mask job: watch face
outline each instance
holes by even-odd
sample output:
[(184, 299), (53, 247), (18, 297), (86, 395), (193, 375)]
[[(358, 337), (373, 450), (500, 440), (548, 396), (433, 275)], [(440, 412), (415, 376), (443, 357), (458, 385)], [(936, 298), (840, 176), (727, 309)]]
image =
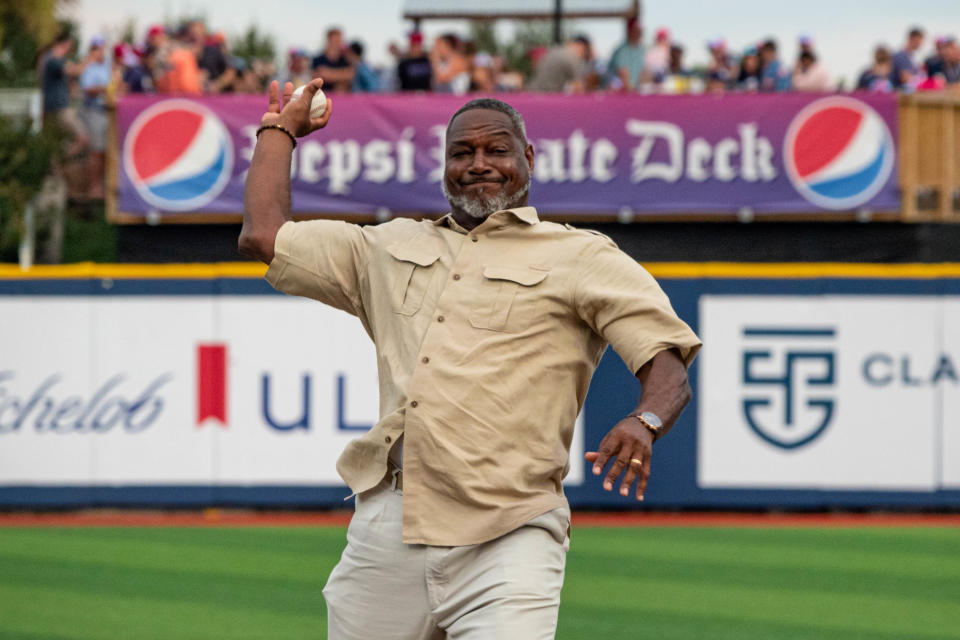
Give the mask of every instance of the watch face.
[(656, 429), (660, 429), (662, 426), (662, 422), (660, 418), (655, 414), (651, 412), (644, 412), (640, 415), (644, 420)]

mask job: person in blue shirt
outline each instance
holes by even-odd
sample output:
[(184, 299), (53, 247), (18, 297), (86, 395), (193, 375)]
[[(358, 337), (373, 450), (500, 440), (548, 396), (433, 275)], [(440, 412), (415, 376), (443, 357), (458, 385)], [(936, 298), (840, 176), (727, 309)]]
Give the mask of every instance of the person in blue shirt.
[(372, 92), (376, 92), (380, 90), (380, 80), (376, 72), (371, 69), (363, 59), (364, 47), (359, 41), (353, 41), (346, 50), (346, 56), (353, 66), (354, 73), (351, 90), (356, 93)]
[(919, 27), (912, 27), (909, 32), (904, 48), (894, 55), (892, 61), (893, 68), (892, 79), (895, 90), (912, 90), (915, 86), (919, 69), (915, 62), (914, 57), (923, 44), (924, 38), (924, 30)]
[(645, 52), (642, 42), (643, 31), (637, 18), (633, 17), (626, 21), (626, 41), (617, 47), (611, 56), (607, 71), (611, 87), (631, 91), (636, 90), (639, 84), (644, 62)]
[(104, 175), (107, 129), (106, 96), (111, 80), (111, 70), (104, 53), (105, 42), (102, 37), (95, 37), (91, 42), (88, 58), (89, 62), (80, 75), (79, 82), (83, 97), (83, 105), (82, 118), (88, 131), (90, 143), (90, 154), (88, 160), (88, 197), (101, 200), (104, 196)]
[(776, 42), (771, 39), (763, 43), (760, 48), (761, 75), (760, 86), (761, 91), (770, 92), (789, 91), (791, 82), (791, 71), (778, 59)]

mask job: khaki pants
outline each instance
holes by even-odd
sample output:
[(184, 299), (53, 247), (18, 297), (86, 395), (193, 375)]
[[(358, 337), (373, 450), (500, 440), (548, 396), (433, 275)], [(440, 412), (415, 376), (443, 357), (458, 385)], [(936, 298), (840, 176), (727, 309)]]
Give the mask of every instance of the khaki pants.
[(357, 497), (356, 511), (348, 528), (346, 549), (323, 590), (328, 610), (329, 640), (441, 640), (554, 639), (568, 542), (566, 535), (567, 510), (555, 510), (510, 533), (486, 543), (460, 547), (408, 545), (401, 542), (402, 495), (385, 481), (378, 487)]

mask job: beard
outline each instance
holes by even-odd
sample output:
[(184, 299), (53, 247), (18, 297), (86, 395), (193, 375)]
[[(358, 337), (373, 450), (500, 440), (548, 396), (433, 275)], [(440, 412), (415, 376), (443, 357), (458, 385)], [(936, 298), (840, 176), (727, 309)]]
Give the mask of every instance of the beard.
[(441, 184), (443, 194), (452, 207), (461, 209), (473, 218), (484, 219), (497, 211), (514, 208), (523, 204), (525, 198), (529, 192), (530, 184), (530, 179), (516, 192), (510, 195), (500, 192), (495, 196), (488, 198), (472, 197), (465, 194), (452, 195), (447, 188), (446, 181), (442, 180)]

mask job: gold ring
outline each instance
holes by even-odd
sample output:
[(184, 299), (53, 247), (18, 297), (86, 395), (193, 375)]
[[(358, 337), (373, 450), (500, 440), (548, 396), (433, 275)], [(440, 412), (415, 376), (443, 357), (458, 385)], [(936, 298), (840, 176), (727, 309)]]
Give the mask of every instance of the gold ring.
[(636, 458), (632, 458), (630, 461), (630, 465), (634, 465), (639, 468), (642, 468), (643, 464), (642, 460)]

